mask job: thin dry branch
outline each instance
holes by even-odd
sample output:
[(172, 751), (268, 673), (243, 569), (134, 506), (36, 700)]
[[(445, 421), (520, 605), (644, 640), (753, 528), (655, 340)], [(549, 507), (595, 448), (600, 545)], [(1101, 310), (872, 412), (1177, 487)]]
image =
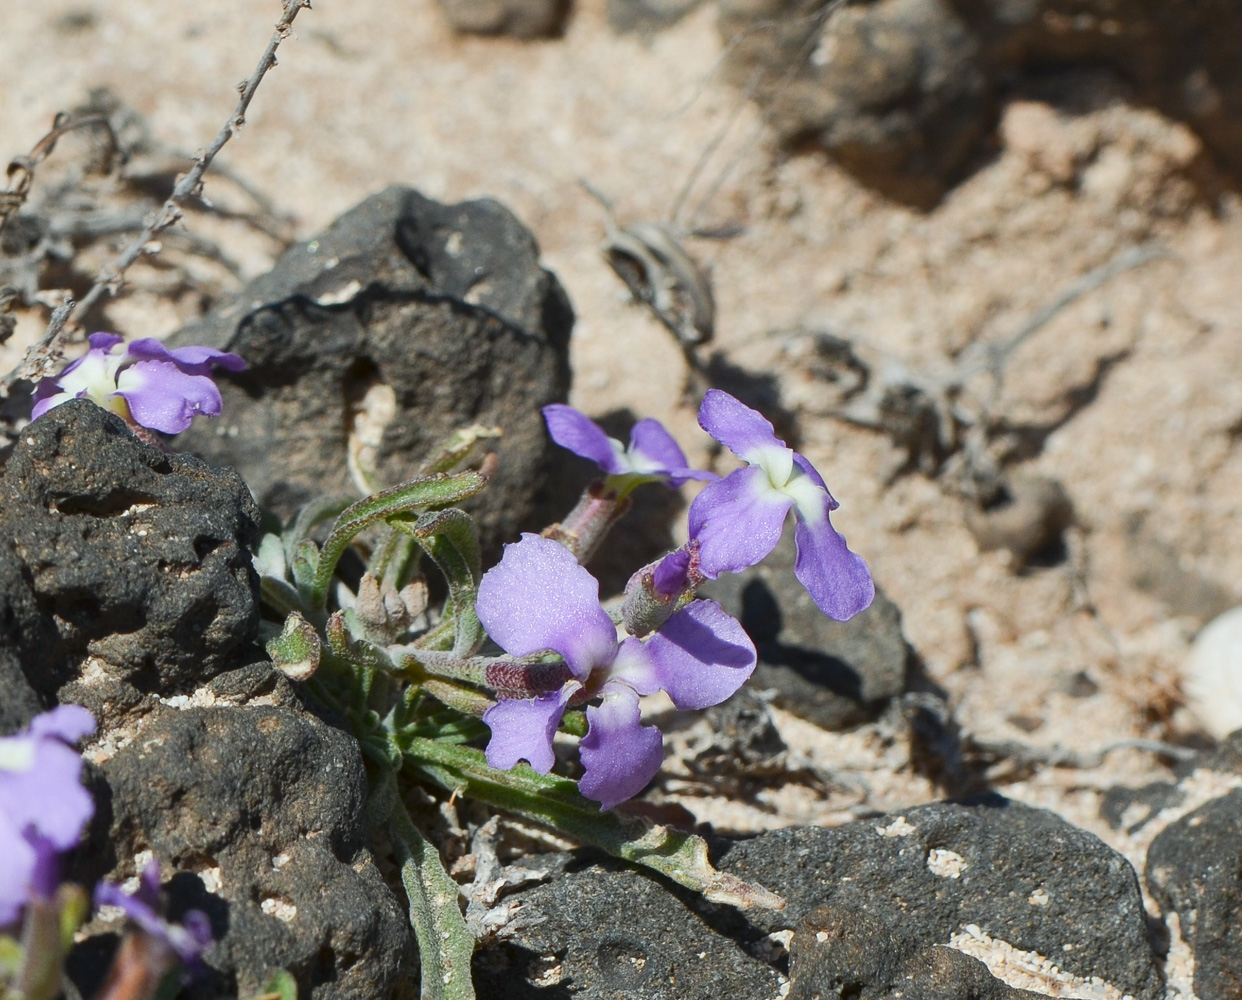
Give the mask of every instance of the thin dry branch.
[(283, 11), (270, 40), (250, 77), (239, 86), (239, 100), (232, 114), (207, 147), (196, 155), (190, 170), (180, 177), (173, 191), (163, 205), (151, 218), (141, 233), (108, 265), (101, 269), (89, 291), (73, 306), (71, 315), (58, 321), (55, 313), (43, 336), (27, 353), (21, 366), (0, 380), (0, 398), (6, 397), (12, 385), (18, 379), (37, 379), (47, 374), (55, 357), (58, 339), (94, 307), (106, 292), (115, 294), (128, 268), (145, 254), (157, 252), (159, 248), (151, 245), (153, 240), (182, 217), (181, 206), (190, 197), (200, 197), (203, 177), (216, 155), (245, 122), (245, 115), (259, 85), (269, 70), (276, 65), (276, 49), (290, 34), (293, 21), (302, 9), (311, 7), (311, 0), (283, 0)]
[(24, 204), (34, 180), (36, 169), (53, 151), (58, 140), (67, 132), (86, 127), (103, 125), (115, 147), (115, 139), (104, 115), (88, 115), (73, 120), (68, 113), (62, 111), (56, 115), (52, 127), (35, 145), (27, 155), (15, 157), (6, 168), (10, 185), (8, 189), (0, 193), (0, 234), (2, 234), (10, 217)]

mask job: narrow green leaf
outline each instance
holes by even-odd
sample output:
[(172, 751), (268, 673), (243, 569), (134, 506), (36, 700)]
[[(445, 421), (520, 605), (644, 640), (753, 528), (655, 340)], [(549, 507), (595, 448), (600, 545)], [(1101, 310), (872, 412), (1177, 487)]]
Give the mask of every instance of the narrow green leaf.
[(398, 521), (393, 524), (397, 529), (411, 533), (444, 576), (448, 584), (454, 627), (453, 652), (466, 657), (475, 652), (486, 637), (475, 610), (478, 582), (481, 576), (481, 556), (477, 530), (473, 518), (457, 507), (421, 515), (413, 525)]
[(417, 830), (402, 804), (398, 801), (390, 818), (389, 830), (401, 867), (401, 877), (409, 902), (409, 918), (418, 943), (421, 972), (421, 1000), (475, 1000), (471, 977), (471, 963), (475, 942), (467, 927), (458, 902), (458, 886), (446, 872), (438, 852)]
[(299, 511), (295, 519), (282, 535), (282, 539), (286, 560), (291, 564), (294, 556), (303, 542), (309, 539), (311, 533), (318, 524), (338, 516), (357, 501), (357, 496), (339, 495), (319, 497), (307, 503)]
[(299, 598), (300, 604), (309, 607), (317, 573), (320, 557), (319, 549), (313, 541), (307, 539), (300, 542), (290, 560), (290, 569)]
[(499, 438), (503, 433), (500, 428), (476, 424), (453, 433), (423, 464), (420, 469), (420, 475), (431, 475), (450, 472), (459, 464), (467, 458), (473, 447), (479, 440)]
[(311, 591), (311, 607), (318, 611), (325, 607), (329, 586), (338, 561), (353, 538), (370, 525), (385, 518), (422, 508), (442, 506), (460, 502), (478, 493), (486, 486), (487, 477), (479, 472), (467, 471), (453, 475), (439, 475), (415, 479), (372, 495), (352, 505), (340, 514), (332, 531), (321, 550)]
[(445, 745), (431, 740), (416, 738), (403, 741), (407, 766), (447, 791), (456, 791), (596, 847), (625, 860), (644, 865), (712, 900), (741, 908), (783, 909), (785, 900), (762, 887), (715, 869), (709, 862), (706, 843), (702, 838), (638, 819), (623, 818), (612, 812), (600, 812), (598, 804), (583, 797), (572, 780), (554, 775), (540, 775), (524, 763), (507, 772), (488, 767), (484, 753), (471, 747)]
[(285, 580), (263, 574), (260, 578), (260, 600), (279, 615), (286, 616), (292, 612), (301, 610), (301, 599), (296, 589)]

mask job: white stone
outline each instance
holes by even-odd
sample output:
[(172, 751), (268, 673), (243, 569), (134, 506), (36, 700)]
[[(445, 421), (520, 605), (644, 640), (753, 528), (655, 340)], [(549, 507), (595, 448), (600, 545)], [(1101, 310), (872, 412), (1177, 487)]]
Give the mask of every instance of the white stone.
[(1219, 739), (1242, 727), (1242, 606), (1221, 614), (1205, 627), (1194, 640), (1183, 669), (1183, 689), (1188, 699), (1189, 707), (1210, 734)]

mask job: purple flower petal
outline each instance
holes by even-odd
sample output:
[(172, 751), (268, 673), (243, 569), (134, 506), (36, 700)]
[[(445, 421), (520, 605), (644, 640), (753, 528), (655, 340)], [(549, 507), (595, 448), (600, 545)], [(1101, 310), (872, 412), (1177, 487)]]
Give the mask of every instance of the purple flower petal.
[(152, 338), (140, 338), (129, 343), (127, 352), (130, 358), (141, 360), (164, 361), (174, 364), (187, 375), (208, 375), (213, 364), (233, 371), (245, 370), (246, 363), (239, 355), (204, 346), (191, 346), (169, 350), (160, 340)]
[(140, 887), (134, 895), (127, 894), (118, 886), (103, 882), (97, 885), (94, 894), (95, 906), (115, 906), (121, 908), (129, 919), (144, 932), (162, 942), (176, 953), (183, 963), (193, 966), (213, 940), (209, 918), (199, 910), (191, 910), (185, 914), (181, 925), (169, 922), (159, 913), (159, 863), (152, 861), (140, 876)]
[(67, 743), (72, 744), (95, 731), (96, 723), (92, 714), (86, 709), (78, 705), (64, 704), (43, 713), (32, 719), (28, 731), (30, 736), (36, 738), (57, 738)]
[(795, 452), (793, 456), (793, 461), (815, 484), (819, 488), (827, 495), (829, 503), (829, 510), (836, 510), (840, 504), (833, 498), (824, 481), (818, 472), (806, 458), (800, 454)]
[(716, 389), (709, 389), (706, 393), (698, 415), (699, 424), (710, 435), (745, 461), (752, 461), (756, 450), (766, 447), (787, 447), (777, 436), (771, 423), (757, 411), (745, 405), (726, 392)]
[(82, 761), (78, 754), (58, 740), (50, 738), (40, 739), (20, 735), (0, 740), (11, 748), (17, 743), (30, 742), (32, 751), (28, 767), (16, 770), (0, 770), (0, 813), (19, 831), (32, 830), (44, 837), (58, 850), (67, 850), (76, 844), (84, 826), (94, 812), (94, 803), (89, 794), (80, 784)]
[(605, 472), (611, 474), (621, 474), (629, 471), (614, 448), (611, 440), (603, 429), (579, 411), (565, 404), (550, 404), (542, 409), (549, 434), (556, 443), (576, 454), (593, 461)]
[(868, 607), (874, 598), (875, 586), (864, 558), (849, 550), (845, 539), (830, 524), (831, 498), (825, 493), (823, 506), (816, 516), (808, 518), (805, 511), (799, 506), (795, 534), (797, 553), (795, 563), (795, 574), (820, 609), (831, 618), (844, 621)]
[(593, 669), (611, 664), (617, 649), (616, 627), (598, 603), (599, 584), (563, 545), (527, 532), (518, 543), (505, 545), (502, 561), (482, 576), (475, 609), (488, 635), (512, 656), (524, 656), (550, 649), (562, 655), (576, 677), (585, 678)]
[(549, 773), (555, 761), (552, 745), (553, 738), (570, 698), (581, 687), (572, 681), (556, 692), (531, 699), (503, 699), (484, 713), (483, 720), (491, 730), (491, 738), (485, 751), (489, 766), (503, 770), (511, 769), (522, 759), (527, 760), (533, 769), (542, 774)]
[(721, 571), (738, 572), (758, 563), (774, 549), (780, 537), (786, 515), (793, 504), (793, 499), (771, 489), (766, 473), (759, 467), (747, 467), (736, 470), (723, 479), (704, 488), (693, 501), (689, 513), (689, 536), (699, 543), (699, 569), (708, 579), (714, 579)]
[(644, 641), (631, 635), (621, 643), (616, 659), (608, 669), (606, 683), (622, 682), (641, 696), (653, 694), (661, 689), (661, 682), (652, 658)]
[(648, 418), (636, 423), (631, 432), (628, 454), (635, 472), (665, 476), (669, 486), (679, 486), (690, 480), (713, 481), (719, 478), (715, 473), (689, 468), (684, 454), (676, 442), (659, 421)]
[(587, 708), (589, 731), (580, 742), (580, 754), (585, 771), (578, 788), (585, 796), (601, 803), (601, 809), (609, 809), (641, 792), (659, 770), (663, 760), (662, 737), (658, 728), (640, 725), (640, 709), (637, 693), (625, 683), (607, 683), (602, 690), (603, 700), (600, 706)]
[(687, 470), (688, 464), (684, 454), (677, 443), (658, 420), (647, 418), (637, 422), (631, 430), (629, 451), (632, 455), (640, 457), (653, 471), (661, 471), (671, 473)]
[(60, 869), (56, 848), (47, 838), (27, 832), (26, 839), (34, 851), (35, 861), (30, 876), (30, 885), (29, 894), (31, 899), (51, 900), (60, 882)]
[(121, 371), (117, 379), (118, 389), (116, 394), (126, 399), (136, 423), (164, 433), (176, 434), (188, 428), (195, 414), (218, 415), (222, 407), (222, 398), (212, 379), (205, 375), (186, 374), (170, 361), (141, 361)]
[(686, 586), (690, 562), (690, 555), (687, 549), (681, 548), (670, 553), (658, 563), (652, 574), (653, 586), (657, 594), (666, 598), (678, 593)]
[(32, 876), (37, 862), (36, 850), (0, 809), (0, 866), (0, 929), (14, 923), (30, 896)]
[(88, 336), (88, 341), (90, 349), (100, 351), (104, 353), (111, 353), (111, 349), (124, 341), (122, 336), (113, 333), (105, 332), (96, 332)]
[(755, 667), (757, 657), (754, 645), (738, 621), (728, 614), (714, 601), (700, 600), (692, 603), (670, 618), (645, 644), (662, 689), (666, 691), (678, 708), (698, 710), (719, 704), (735, 693), (750, 676)]

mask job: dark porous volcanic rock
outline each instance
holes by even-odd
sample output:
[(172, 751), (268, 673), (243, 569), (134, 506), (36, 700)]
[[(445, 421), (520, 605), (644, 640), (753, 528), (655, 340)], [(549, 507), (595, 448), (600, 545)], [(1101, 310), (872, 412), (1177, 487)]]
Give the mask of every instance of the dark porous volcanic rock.
[(656, 877), (605, 859), (591, 865), (577, 855), (527, 857), (521, 865), (528, 869), (550, 869), (551, 881), (507, 895), (503, 903), (519, 903), (512, 922), (474, 956), (474, 977), (478, 996), (496, 1000), (529, 1000), (571, 996), (579, 1000), (715, 1000), (726, 997), (766, 1000), (778, 998), (782, 979), (772, 967), (746, 953), (737, 943), (714, 930)]
[(51, 666), (45, 652), (56, 645), (56, 629), (41, 613), (11, 539), (0, 534), (0, 737), (10, 735), (24, 728), (32, 718), (47, 706), (27, 676), (27, 671), (37, 677)]
[(51, 410), (22, 431), (0, 481), (0, 566), (4, 582), (6, 647), (15, 651), (29, 684), (47, 700), (85, 654), (96, 656), (137, 688), (170, 693), (190, 687), (227, 667), (258, 633), (257, 580), (248, 551), (258, 532), (258, 511), (243, 481), (232, 471), (213, 469), (193, 457), (168, 454), (137, 439), (120, 419), (86, 400), (73, 400)]
[(1209, 802), (1165, 828), (1156, 838), (1147, 853), (1145, 877), (1149, 890), (1164, 910), (1179, 913), (1182, 935), (1194, 950), (1194, 993), (1203, 1000), (1232, 1000), (1242, 995), (1242, 790), (1235, 790)]
[(901, 200), (926, 207), (977, 160), (994, 125), (1002, 96), (1058, 70), (1099, 69), (1119, 77), (1131, 99), (1191, 125), (1214, 155), (1235, 171), (1242, 165), (1242, 6), (1230, 0), (971, 0), (877, 0), (848, 4), (828, 13), (824, 0), (720, 0), (720, 32), (732, 46), (727, 62), (733, 79), (744, 86), (761, 72), (754, 94), (779, 134), (788, 142), (816, 141), (863, 182)]
[(758, 566), (740, 574), (726, 574), (702, 588), (703, 595), (718, 600), (725, 609), (740, 620), (757, 647), (760, 662), (750, 683), (756, 689), (775, 689), (774, 704), (829, 730), (855, 725), (877, 716), (891, 698), (905, 692), (915, 658), (902, 633), (900, 610), (878, 589), (873, 605), (847, 622), (835, 622), (820, 611), (793, 573), (795, 549), (792, 533), (787, 532), (771, 556)]
[(720, 0), (720, 30), (725, 41), (736, 40), (727, 62), (732, 77), (743, 84), (762, 72), (756, 95), (767, 119), (787, 142), (816, 141), (860, 179), (900, 200), (921, 205), (933, 204), (943, 193), (945, 184), (961, 174), (995, 112), (993, 88), (980, 62), (978, 40), (948, 0), (891, 0), (845, 5), (824, 20), (821, 0)]
[(465, 33), (493, 35), (507, 35), (518, 38), (529, 39), (559, 35), (570, 7), (570, 0), (437, 0), (445, 17), (455, 30)]
[(983, 963), (961, 952), (938, 945), (924, 947), (888, 923), (864, 911), (829, 906), (813, 912), (795, 934), (790, 946), (790, 970), (796, 969), (789, 995), (790, 1000), (811, 1000), (829, 997), (852, 997), (858, 1000), (887, 1000), (892, 997), (911, 997), (920, 1000), (1031, 1000), (1042, 995), (1015, 989), (993, 976)]
[(297, 977), (301, 997), (317, 1000), (384, 1000), (416, 964), (405, 915), (364, 846), (363, 812), (368, 785), (357, 741), (306, 712), (284, 678), (267, 663), (224, 673), (179, 705), (162, 704), (134, 724), (112, 756), (101, 755), (108, 851), (118, 864), (109, 877), (117, 881), (137, 874), (134, 856), (149, 849), (163, 868), (172, 916), (199, 907), (211, 918), (216, 942), (204, 956), (211, 973), (199, 986), (196, 996), (257, 995), (270, 972), (285, 967)]
[[(1163, 1000), (1164, 988), (1149, 940), (1147, 920), (1137, 878), (1126, 859), (1095, 837), (1046, 811), (993, 797), (917, 807), (897, 816), (872, 818), (833, 829), (797, 828), (774, 831), (734, 844), (718, 863), (723, 869), (783, 895), (789, 904), (781, 913), (750, 912), (747, 919), (768, 932), (790, 928), (805, 940), (792, 954), (790, 974), (797, 991), (801, 975), (799, 955), (811, 961), (806, 976), (823, 983), (850, 949), (894, 952), (854, 985), (861, 997), (879, 996), (899, 965), (909, 975), (916, 956), (971, 924), (1016, 948), (1049, 957), (1062, 969), (1084, 978), (1098, 977), (1141, 1000)], [(867, 939), (842, 942), (836, 957), (806, 940), (831, 939), (834, 927)]]
[[(556, 277), (540, 267), (534, 238), (502, 205), (488, 199), (445, 206), (396, 185), (364, 201), (315, 238), (292, 246), (269, 273), (256, 279), (233, 300), (171, 337), (170, 345), (204, 344), (240, 353), (249, 363), (246, 372), (219, 374), (225, 409), (217, 422), (200, 421), (178, 439), (177, 447), (239, 470), (261, 504), (287, 518), (303, 503), (320, 495), (356, 492), (347, 469), (347, 444), (358, 414), (368, 412), (382, 429), (375, 461), (380, 475), (390, 485), (409, 478), (437, 444), (455, 430), (478, 422), (502, 427), (505, 435), (495, 444), (502, 464), (487, 491), (471, 505), (488, 548), (512, 539), (520, 526), (532, 526), (550, 448), (539, 408), (566, 398), (569, 384), (568, 345), (573, 313)], [(386, 424), (382, 399), (387, 392), (395, 405)]]

